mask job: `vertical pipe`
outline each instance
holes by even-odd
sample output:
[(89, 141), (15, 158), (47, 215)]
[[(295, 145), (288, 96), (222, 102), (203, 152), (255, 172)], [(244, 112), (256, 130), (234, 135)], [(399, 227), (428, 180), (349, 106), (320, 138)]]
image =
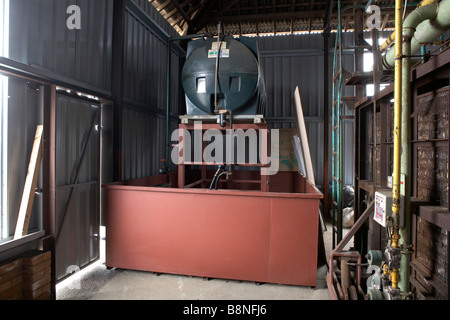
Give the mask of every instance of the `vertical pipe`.
[[(336, 84), (334, 78), (334, 73), (336, 69), (337, 50), (335, 49), (333, 57), (333, 72), (332, 95), (332, 153), (332, 201), (333, 199), (332, 206), (332, 226), (333, 230), (332, 245), (333, 250), (336, 245), (336, 240), (334, 234), (334, 229), (336, 225), (336, 211), (337, 213), (336, 207), (334, 203), (334, 200), (336, 196), (336, 164), (335, 160), (336, 154), (336, 115), (335, 110), (336, 88)], [(338, 33), (335, 33), (335, 47), (336, 48), (339, 40)]]
[(338, 180), (338, 195), (337, 199), (338, 205), (338, 223), (337, 225), (338, 229), (337, 238), (339, 243), (343, 237), (343, 186), (344, 182), (343, 175), (343, 160), (344, 153), (343, 142), (343, 114), (342, 97), (343, 75), (343, 51), (342, 28), (342, 12), (341, 1), (338, 1), (338, 11), (339, 37), (340, 41), (339, 48), (339, 67), (340, 71), (338, 89), (338, 103), (337, 105), (339, 126), (338, 143), (337, 151), (339, 155), (338, 170), (337, 178)]
[(323, 166), (323, 177), (324, 199), (324, 213), (325, 217), (328, 217), (330, 211), (329, 204), (329, 168), (328, 160), (329, 140), (329, 75), (328, 77), (329, 70), (329, 39), (330, 33), (327, 29), (323, 34), (324, 40), (323, 44), (324, 50), (324, 134), (323, 157), (324, 161)]
[[(372, 29), (372, 45), (373, 61), (374, 85), (373, 108), (373, 167), (373, 185), (374, 185), (372, 197), (375, 199), (375, 194), (377, 187), (377, 128), (376, 119), (377, 103), (379, 87), (379, 69), (378, 52), (377, 33), (376, 29)], [(381, 122), (379, 125), (381, 126)]]
[(215, 68), (215, 82), (214, 101), (214, 109), (216, 112), (219, 108), (218, 107), (217, 93), (218, 89), (218, 72), (219, 64), (220, 50), (220, 46), (221, 26), (221, 22), (219, 22), (218, 25), (217, 47), (216, 65)]
[(125, 47), (124, 43), (125, 39), (125, 0), (115, 0), (113, 4), (113, 28), (112, 51), (112, 62), (111, 89), (114, 103), (113, 110), (113, 153), (114, 151), (113, 168), (114, 172), (113, 175), (114, 181), (122, 181), (122, 141), (123, 113), (124, 76), (124, 61)]
[[(400, 246), (404, 245), (408, 246), (410, 244), (411, 222), (410, 202), (411, 192), (411, 166), (410, 155), (411, 151), (410, 140), (410, 108), (411, 104), (410, 73), (411, 62), (410, 59), (411, 51), (410, 40), (405, 37), (403, 41), (403, 52), (404, 56), (402, 63), (402, 110), (401, 119), (402, 117), (401, 138), (402, 153), (401, 162), (401, 174), (403, 174), (405, 178), (404, 185), (405, 194), (403, 194), (404, 198), (403, 206), (404, 218), (404, 224), (400, 229)], [(399, 287), (402, 292), (408, 293), (410, 290), (410, 284), (409, 280), (410, 276), (410, 258), (409, 254), (402, 254), (400, 265), (400, 278)]]
[[(426, 45), (425, 45), (421, 46), (420, 56), (421, 55), (423, 57), (425, 57), (426, 53)], [(426, 62), (425, 59), (423, 59), (422, 64)]]
[(166, 73), (167, 71), (166, 79), (167, 83), (166, 84), (166, 114), (165, 147), (165, 169), (167, 172), (169, 168), (170, 150), (170, 115), (171, 99), (170, 94), (171, 96), (170, 84), (171, 86), (171, 41), (170, 38), (167, 42), (167, 59), (166, 68), (167, 66)]
[(57, 217), (56, 216), (56, 159), (55, 155), (56, 145), (56, 85), (44, 85), (44, 124), (43, 167), (43, 228), (46, 233), (45, 241), (43, 238), (44, 250), (52, 250), (51, 271), (51, 299), (56, 300), (56, 267), (55, 248), (56, 226)]
[[(402, 78), (402, 57), (403, 53), (402, 46), (402, 41), (395, 41), (395, 61), (394, 104), (394, 142), (393, 177), (393, 202), (392, 206), (393, 226), (393, 230), (391, 238), (392, 242), (391, 244), (393, 248), (398, 248), (399, 232), (400, 195), (400, 181), (401, 147), (401, 100)], [(395, 33), (396, 39), (402, 39), (402, 30), (403, 0), (395, 0)], [(398, 269), (393, 269), (391, 274), (392, 286), (394, 289), (398, 288), (398, 277), (399, 279)]]

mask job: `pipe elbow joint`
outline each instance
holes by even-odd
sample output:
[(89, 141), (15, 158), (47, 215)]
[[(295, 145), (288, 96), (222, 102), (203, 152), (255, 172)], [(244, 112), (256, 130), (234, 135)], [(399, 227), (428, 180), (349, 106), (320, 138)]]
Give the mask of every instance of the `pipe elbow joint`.
[(386, 55), (384, 55), (382, 59), (382, 64), (384, 68), (384, 69), (389, 70), (395, 69), (394, 68), (394, 66), (392, 66), (387, 62)]

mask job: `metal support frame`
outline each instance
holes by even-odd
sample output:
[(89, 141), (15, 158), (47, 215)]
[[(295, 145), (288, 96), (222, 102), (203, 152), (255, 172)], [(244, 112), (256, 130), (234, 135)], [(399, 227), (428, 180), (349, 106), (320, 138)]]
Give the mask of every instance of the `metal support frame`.
[[(331, 251), (329, 259), (329, 271), (326, 277), (327, 283), (331, 298), (334, 300), (358, 300), (358, 295), (365, 295), (361, 287), (361, 255), (357, 251), (337, 252)], [(352, 260), (356, 260), (356, 267), (357, 271), (356, 276), (356, 283), (345, 288), (339, 283), (334, 267), (334, 260), (338, 258), (344, 263), (347, 263)]]
[(335, 46), (333, 62), (333, 74), (332, 97), (332, 230), (333, 234), (332, 241), (332, 247), (334, 248), (338, 242), (342, 241), (343, 229), (342, 223), (343, 203), (343, 122), (342, 113), (343, 107), (342, 100), (343, 74), (343, 55), (342, 30), (341, 1), (338, 1), (338, 23), (335, 42)]
[(125, 0), (114, 0), (113, 23), (113, 37), (112, 60), (112, 80), (113, 110), (113, 167), (114, 173), (113, 175), (114, 181), (122, 181), (122, 129), (123, 109), (124, 75), (124, 46), (125, 24)]
[[(178, 146), (179, 150), (178, 165), (178, 188), (189, 188), (201, 184), (204, 186), (207, 180), (206, 173), (206, 166), (209, 165), (202, 160), (199, 162), (193, 161), (185, 161), (184, 156), (184, 151), (181, 154), (180, 149), (184, 150), (184, 136), (183, 133), (187, 130), (198, 130), (195, 123), (179, 124), (179, 142)], [(261, 144), (260, 142), (261, 148), (262, 163), (267, 163), (267, 159), (270, 142), (270, 136), (268, 130), (268, 125), (264, 123), (238, 123), (233, 125), (233, 129), (240, 129), (244, 130), (253, 129), (257, 131), (261, 130), (265, 130), (266, 134), (263, 138), (263, 142)], [(185, 167), (188, 165), (200, 165), (202, 174), (201, 180), (188, 185), (186, 185), (185, 178)], [(260, 190), (264, 192), (269, 191), (269, 176), (261, 174), (259, 184), (260, 182)], [(218, 123), (203, 123), (201, 127), (202, 131), (213, 129), (224, 131), (229, 130), (226, 128), (222, 128)], [(262, 169), (269, 166), (265, 164), (231, 164), (234, 168), (236, 166), (259, 167)], [(202, 142), (202, 155), (206, 144)], [(220, 164), (227, 166), (230, 164), (225, 163)]]
[[(420, 282), (420, 277), (426, 277), (430, 285), (444, 295), (448, 292), (448, 287), (443, 286), (436, 275), (431, 270), (424, 268), (416, 258), (417, 246), (417, 230), (416, 221), (418, 216), (442, 228), (448, 228), (449, 224), (445, 224), (443, 212), (448, 212), (448, 208), (444, 209), (437, 204), (428, 202), (424, 199), (418, 199), (419, 190), (423, 185), (419, 175), (420, 170), (417, 151), (419, 147), (424, 146), (446, 147), (450, 144), (448, 139), (434, 139), (428, 140), (418, 139), (418, 114), (414, 111), (410, 117), (412, 124), (411, 131), (411, 151), (410, 162), (412, 166), (411, 179), (411, 187), (412, 197), (411, 201), (412, 225), (412, 239), (414, 252), (411, 261), (410, 281), (413, 288), (413, 293), (422, 291), (425, 296), (433, 297), (433, 293), (426, 289)], [(392, 115), (391, 102), (394, 92), (394, 86), (392, 84), (378, 93), (373, 99), (359, 101), (355, 107), (356, 119), (362, 123), (357, 127), (356, 140), (362, 141), (362, 145), (356, 145), (357, 151), (360, 155), (356, 163), (356, 176), (362, 177), (355, 189), (355, 197), (359, 191), (368, 194), (373, 194), (372, 181), (363, 180), (369, 177), (364, 174), (364, 164), (367, 159), (363, 155), (363, 146), (368, 133), (365, 125), (373, 107), (375, 101), (381, 115), (381, 139), (380, 176), (378, 181), (380, 188), (388, 188), (388, 177), (392, 172), (391, 166), (392, 154)], [(430, 61), (423, 64), (418, 63), (412, 68), (410, 83), (413, 90), (412, 99), (413, 105), (412, 110), (418, 110), (419, 97), (429, 94), (435, 94), (441, 90), (448, 90), (448, 86), (420, 96), (419, 89), (426, 87), (432, 88), (436, 79), (449, 79), (449, 72), (450, 50), (446, 49), (434, 57)], [(371, 249), (379, 249), (384, 248), (385, 232), (383, 228), (374, 231), (371, 226), (372, 235), (375, 241), (367, 243)], [(364, 199), (355, 200), (356, 212), (365, 212), (366, 205), (363, 205)], [(402, 289), (401, 283), (405, 276), (400, 275), (399, 287), (402, 291), (402, 295), (406, 295), (408, 290)], [(364, 225), (361, 229), (361, 236), (368, 237)], [(400, 248), (405, 247), (400, 242)], [(378, 238), (375, 236), (378, 231)], [(364, 257), (364, 252), (360, 252)], [(401, 272), (403, 267), (399, 267)], [(360, 217), (366, 215), (363, 213)]]
[(324, 127), (324, 141), (323, 156), (324, 160), (323, 167), (323, 181), (324, 197), (323, 204), (324, 214), (327, 219), (330, 212), (329, 191), (329, 120), (329, 59), (329, 41), (331, 28), (330, 25), (331, 14), (333, 9), (334, 1), (332, 0), (328, 2), (327, 12), (324, 20), (323, 45), (324, 67), (324, 117), (323, 121)]
[(69, 206), (72, 196), (74, 190), (78, 183), (78, 179), (81, 167), (84, 159), (85, 153), (89, 144), (91, 135), (94, 130), (95, 124), (99, 118), (100, 112), (100, 108), (95, 110), (91, 117), (91, 122), (87, 134), (86, 138), (82, 147), (81, 152), (80, 158), (75, 168), (75, 174), (73, 179), (69, 185), (70, 189), (68, 197), (64, 205), (64, 209), (63, 209), (61, 221), (58, 226), (55, 239), (56, 243), (58, 241), (61, 230), (64, 223)]

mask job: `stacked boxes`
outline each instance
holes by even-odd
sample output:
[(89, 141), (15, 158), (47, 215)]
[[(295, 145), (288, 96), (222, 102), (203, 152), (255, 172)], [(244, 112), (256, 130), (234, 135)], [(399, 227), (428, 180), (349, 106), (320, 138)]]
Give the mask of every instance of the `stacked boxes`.
[(51, 300), (51, 251), (44, 252), (38, 250), (34, 250), (0, 264), (0, 300)]

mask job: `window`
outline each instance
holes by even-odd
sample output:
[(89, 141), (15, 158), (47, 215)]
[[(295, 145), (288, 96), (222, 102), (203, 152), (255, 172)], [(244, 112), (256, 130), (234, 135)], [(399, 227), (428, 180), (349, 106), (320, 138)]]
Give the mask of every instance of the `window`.
[[(8, 79), (6, 76), (0, 75), (0, 240), (8, 237), (8, 212), (6, 187), (7, 183), (7, 134), (8, 98)], [(9, 0), (0, 0), (0, 56), (9, 57)]]
[[(373, 71), (374, 62), (373, 61), (373, 54), (369, 52), (365, 52), (364, 55), (364, 71), (366, 72)], [(373, 84), (369, 84), (367, 85), (366, 86), (366, 96), (373, 96), (374, 94), (374, 86)], [(380, 84), (380, 90), (382, 90), (390, 84)], [(379, 41), (379, 45), (380, 45), (385, 42), (386, 39), (380, 38)], [(370, 44), (372, 44), (372, 39), (366, 39), (366, 41)]]
[(8, 78), (4, 76), (0, 75), (0, 208), (1, 208), (0, 212), (1, 216), (0, 223), (1, 230), (0, 231), (0, 239), (8, 238), (8, 217), (7, 194), (6, 190), (7, 182), (7, 128), (8, 102)]

